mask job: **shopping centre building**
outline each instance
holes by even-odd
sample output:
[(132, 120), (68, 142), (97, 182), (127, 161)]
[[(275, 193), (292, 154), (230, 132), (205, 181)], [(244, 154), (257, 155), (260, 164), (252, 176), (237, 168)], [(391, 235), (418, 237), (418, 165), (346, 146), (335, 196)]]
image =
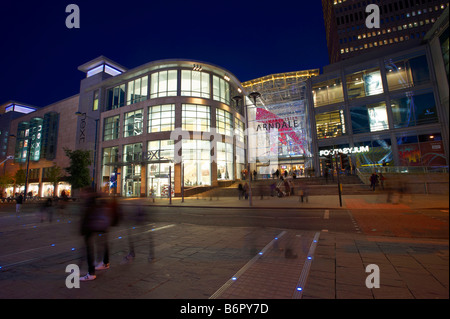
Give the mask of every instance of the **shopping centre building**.
[[(63, 148), (91, 150), (92, 157), (90, 171), (93, 186), (98, 190), (129, 197), (178, 196), (188, 188), (226, 185), (255, 171), (258, 178), (270, 178), (276, 170), (293, 172), (300, 177), (310, 174), (320, 176), (324, 172), (325, 162), (330, 154), (344, 153), (349, 156), (349, 164), (352, 170), (372, 169), (379, 166), (400, 170), (413, 167), (420, 169), (447, 169), (449, 159), (448, 74), (448, 7), (421, 45), (405, 43), (403, 47), (385, 48), (326, 66), (322, 73), (317, 69), (274, 74), (242, 83), (228, 70), (209, 63), (190, 60), (159, 60), (129, 69), (103, 56), (81, 65), (78, 69), (86, 74), (78, 94), (48, 106), (39, 108), (11, 101), (0, 106), (1, 141), (0, 174), (13, 176), (19, 168), (27, 169), (28, 190), (39, 196), (61, 195), (62, 190), (71, 193), (71, 187), (62, 178), (55, 188), (50, 179), (51, 166), (67, 167), (69, 163)], [(7, 187), (8, 194), (22, 190), (17, 184)]]

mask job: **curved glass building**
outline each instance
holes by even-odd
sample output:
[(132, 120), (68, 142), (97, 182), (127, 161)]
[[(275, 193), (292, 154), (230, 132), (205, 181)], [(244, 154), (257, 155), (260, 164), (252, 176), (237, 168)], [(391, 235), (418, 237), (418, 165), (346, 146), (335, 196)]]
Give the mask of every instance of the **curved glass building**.
[[(77, 148), (96, 149), (93, 177), (97, 189), (132, 197), (143, 196), (167, 197), (171, 191), (172, 195), (180, 195), (182, 187), (217, 186), (219, 182), (239, 178), (245, 163), (245, 115), (239, 101), (243, 99), (243, 89), (236, 77), (227, 70), (208, 63), (186, 60), (164, 60), (151, 62), (130, 71), (101, 56), (79, 68), (87, 74), (81, 85)], [(98, 132), (98, 140), (92, 139), (97, 134), (89, 134), (88, 130)]]

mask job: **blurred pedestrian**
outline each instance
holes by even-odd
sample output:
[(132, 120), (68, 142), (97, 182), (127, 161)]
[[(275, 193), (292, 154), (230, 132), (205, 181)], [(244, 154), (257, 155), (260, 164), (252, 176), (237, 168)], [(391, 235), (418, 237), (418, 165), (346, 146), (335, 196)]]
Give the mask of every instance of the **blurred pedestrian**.
[(23, 202), (23, 196), (21, 192), (16, 198), (16, 216), (18, 216), (21, 212), (21, 210)]
[(372, 191), (375, 191), (375, 188), (378, 183), (378, 176), (375, 172), (373, 173), (372, 174), (369, 179), (370, 183), (370, 187)]
[[(84, 202), (83, 214), (81, 220), (81, 233), (84, 238), (86, 249), (88, 268), (88, 272), (85, 276), (80, 278), (80, 281), (88, 281), (96, 279), (96, 270), (103, 270), (109, 268), (109, 252), (107, 232), (112, 223), (115, 223), (114, 210), (114, 204), (110, 205), (102, 205), (99, 203), (98, 194), (91, 189), (86, 189), (83, 194)], [(95, 266), (94, 255), (95, 239), (99, 239), (99, 246), (103, 246), (103, 258), (102, 262)], [(100, 236), (93, 236), (98, 234)]]
[(44, 220), (44, 215), (47, 214), (49, 222), (51, 223), (52, 222), (53, 212), (53, 203), (52, 198), (48, 198), (43, 204), (41, 208), (41, 222), (45, 221)]
[(241, 199), (244, 195), (244, 194), (243, 190), (244, 191), (242, 183), (239, 183), (238, 188), (238, 197), (240, 201)]
[(244, 198), (247, 199), (248, 199), (249, 186), (248, 183), (245, 183), (243, 187)]

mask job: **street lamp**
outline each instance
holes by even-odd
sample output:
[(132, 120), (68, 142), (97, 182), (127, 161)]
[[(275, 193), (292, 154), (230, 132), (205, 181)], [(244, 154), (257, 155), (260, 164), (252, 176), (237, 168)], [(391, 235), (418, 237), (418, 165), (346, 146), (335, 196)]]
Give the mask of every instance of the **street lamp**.
[[(249, 178), (249, 206), (252, 206), (252, 196), (251, 179), (252, 173), (250, 169), (250, 164), (249, 151), (250, 147), (249, 142), (249, 137), (248, 122), (249, 124), (248, 115), (248, 105), (246, 105), (246, 117), (247, 137), (247, 142), (248, 156), (247, 162)], [(258, 92), (253, 92), (249, 94), (249, 96), (253, 101), (254, 106), (256, 107), (256, 99), (261, 97), (261, 94)]]
[(100, 120), (89, 116), (85, 113), (83, 113), (78, 111), (74, 114), (78, 116), (83, 116), (84, 118), (88, 118), (95, 121), (95, 131), (94, 150), (94, 155), (93, 168), (92, 183), (91, 187), (95, 190), (96, 190), (96, 185), (95, 180), (96, 180), (95, 176), (96, 166), (97, 148), (97, 144), (98, 126), (98, 121)]

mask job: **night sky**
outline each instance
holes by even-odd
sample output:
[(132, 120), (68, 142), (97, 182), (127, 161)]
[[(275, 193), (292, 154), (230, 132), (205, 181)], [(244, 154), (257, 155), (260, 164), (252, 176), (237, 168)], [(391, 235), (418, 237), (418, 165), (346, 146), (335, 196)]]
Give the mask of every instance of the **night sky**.
[[(142, 1), (130, 0), (119, 1), (111, 0), (51, 0), (34, 1), (0, 0), (0, 105), (10, 99), (40, 107), (50, 104), (79, 93), (79, 84), (85, 74), (77, 70), (78, 66), (101, 55), (105, 56), (130, 69), (155, 60), (174, 58), (191, 59), (212, 63), (229, 70), (242, 82), (269, 74), (323, 67), (328, 64), (328, 58), (321, 0), (276, 0), (272, 1), (228, 0), (191, 1), (153, 0)], [(69, 14), (65, 12), (66, 6), (73, 3), (80, 7), (80, 29), (68, 29), (65, 24), (66, 18)]]

